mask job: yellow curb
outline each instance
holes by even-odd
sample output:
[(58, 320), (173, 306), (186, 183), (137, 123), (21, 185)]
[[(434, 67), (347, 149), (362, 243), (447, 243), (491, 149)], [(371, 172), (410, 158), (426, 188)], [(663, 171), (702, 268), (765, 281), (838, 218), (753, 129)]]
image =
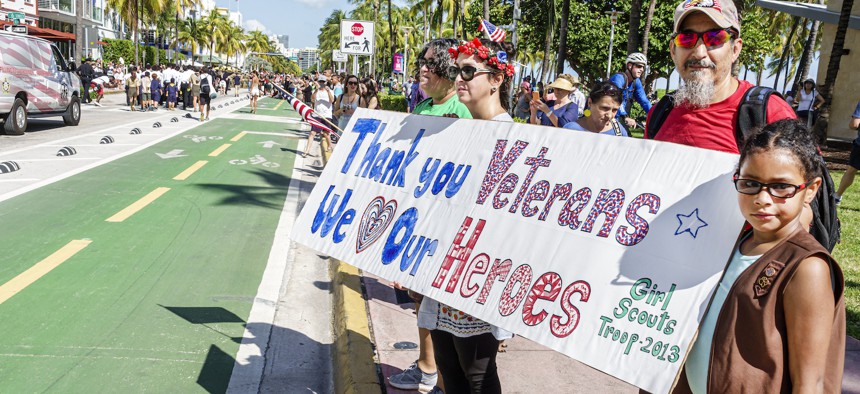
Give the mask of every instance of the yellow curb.
[(371, 338), (367, 306), (366, 302), (362, 295), (361, 276), (359, 269), (339, 261), (334, 261), (331, 265), (331, 275), (333, 284), (334, 324), (334, 364), (336, 368), (334, 372), (334, 392), (345, 394), (381, 394), (382, 390), (377, 371), (378, 361)]

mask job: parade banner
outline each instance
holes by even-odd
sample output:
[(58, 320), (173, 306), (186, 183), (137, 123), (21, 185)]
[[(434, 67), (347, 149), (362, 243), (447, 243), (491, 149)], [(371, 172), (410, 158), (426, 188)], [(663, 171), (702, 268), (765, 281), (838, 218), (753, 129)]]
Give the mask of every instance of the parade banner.
[[(359, 109), (352, 117), (342, 139), (305, 204), (291, 235), (296, 241), (383, 278), (394, 281), (466, 313), (547, 346), (591, 366), (656, 394), (671, 389), (708, 302), (727, 262), (743, 222), (731, 180), (738, 156), (673, 144), (514, 123), (423, 116)], [(575, 383), (575, 377), (559, 377), (559, 381)]]
[(403, 74), (404, 70), (404, 57), (402, 53), (395, 53), (393, 57), (392, 66), (392, 72), (396, 73)]

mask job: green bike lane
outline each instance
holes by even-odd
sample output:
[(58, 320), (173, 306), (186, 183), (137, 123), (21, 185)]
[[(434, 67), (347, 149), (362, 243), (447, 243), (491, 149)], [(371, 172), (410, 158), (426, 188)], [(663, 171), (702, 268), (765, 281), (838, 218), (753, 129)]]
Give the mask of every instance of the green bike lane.
[[(271, 250), (275, 231), (290, 183), (298, 140), (284, 123), (230, 119), (216, 119), (134, 154), (0, 203), (0, 248), (0, 287), (29, 274), (36, 279), (0, 304), (0, 390), (7, 392), (225, 391), (247, 319)], [(35, 265), (71, 243), (81, 248), (48, 272), (32, 273)], [(140, 209), (120, 222), (105, 221), (137, 202)], [(164, 193), (145, 204), (138, 201), (157, 189)], [(291, 109), (275, 111), (286, 117), (298, 116)], [(185, 171), (186, 180), (173, 179)]]

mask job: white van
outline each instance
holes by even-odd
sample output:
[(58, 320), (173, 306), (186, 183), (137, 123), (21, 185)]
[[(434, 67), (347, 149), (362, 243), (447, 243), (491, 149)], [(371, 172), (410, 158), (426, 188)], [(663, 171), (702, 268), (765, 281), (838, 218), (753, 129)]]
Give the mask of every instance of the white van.
[(26, 131), (29, 117), (62, 116), (66, 125), (75, 126), (79, 124), (81, 113), (80, 89), (81, 85), (80, 79), (74, 72), (74, 64), (68, 64), (55, 45), (49, 41), (16, 33), (0, 32), (0, 117), (3, 121), (3, 129), (6, 134), (21, 135)]

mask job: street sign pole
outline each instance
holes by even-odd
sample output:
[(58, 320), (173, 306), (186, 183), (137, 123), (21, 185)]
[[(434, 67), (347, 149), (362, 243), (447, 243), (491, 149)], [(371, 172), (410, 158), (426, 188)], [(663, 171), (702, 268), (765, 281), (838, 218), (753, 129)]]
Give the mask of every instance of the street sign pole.
[(610, 15), (611, 27), (610, 39), (608, 51), (609, 55), (608, 56), (608, 60), (606, 76), (607, 80), (610, 76), (611, 70), (612, 52), (614, 37), (614, 30), (617, 23), (617, 18), (618, 12), (613, 10), (605, 13)]

